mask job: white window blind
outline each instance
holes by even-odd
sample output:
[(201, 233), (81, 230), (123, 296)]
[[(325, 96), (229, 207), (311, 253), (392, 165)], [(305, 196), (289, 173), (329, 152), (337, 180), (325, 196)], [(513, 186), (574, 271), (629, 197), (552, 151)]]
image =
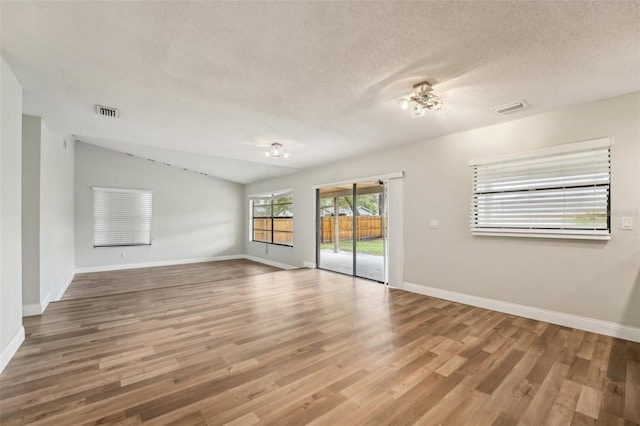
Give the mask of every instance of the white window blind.
[(470, 161), (473, 171), (473, 181), (471, 211), (471, 231), (476, 235), (536, 236), (541, 237), (607, 239), (610, 235), (610, 150), (608, 139), (599, 139), (501, 159)]
[(140, 245), (151, 245), (152, 196), (152, 191), (142, 190), (93, 187), (94, 195), (94, 247)]

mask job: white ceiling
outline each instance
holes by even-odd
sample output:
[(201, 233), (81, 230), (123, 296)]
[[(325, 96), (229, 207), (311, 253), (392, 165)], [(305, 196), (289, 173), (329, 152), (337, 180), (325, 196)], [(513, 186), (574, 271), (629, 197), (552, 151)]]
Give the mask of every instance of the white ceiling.
[[(640, 2), (145, 2), (2, 2), (1, 7), (1, 54), (24, 87), (24, 112), (43, 117), (51, 129), (72, 133), (79, 140), (245, 183), (331, 162), (336, 159), (514, 119), (552, 109), (610, 97), (640, 90)], [(395, 103), (413, 84), (426, 79), (434, 86), (434, 93), (446, 96), (445, 109), (414, 120)], [(516, 114), (500, 117), (489, 108), (524, 99), (531, 108)], [(263, 147), (274, 141), (282, 142), (292, 155), (287, 159), (265, 158)], [(118, 107), (122, 116), (117, 120), (95, 114), (95, 104)]]

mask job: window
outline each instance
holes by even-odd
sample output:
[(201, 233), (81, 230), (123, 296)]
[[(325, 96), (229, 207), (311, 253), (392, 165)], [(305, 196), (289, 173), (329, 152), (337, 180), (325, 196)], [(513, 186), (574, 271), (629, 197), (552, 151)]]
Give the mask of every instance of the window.
[(535, 152), (493, 159), (478, 160), (470, 162), (473, 172), (471, 215), (471, 230), (474, 235), (534, 236), (541, 237), (603, 239), (610, 239), (610, 154), (609, 139), (605, 138), (572, 144), (563, 145)]
[(258, 195), (250, 197), (251, 222), (251, 241), (291, 246), (293, 245), (293, 196), (290, 190), (275, 193)]
[(151, 245), (152, 192), (145, 190), (123, 189), (93, 187), (94, 195), (94, 247), (145, 245)]

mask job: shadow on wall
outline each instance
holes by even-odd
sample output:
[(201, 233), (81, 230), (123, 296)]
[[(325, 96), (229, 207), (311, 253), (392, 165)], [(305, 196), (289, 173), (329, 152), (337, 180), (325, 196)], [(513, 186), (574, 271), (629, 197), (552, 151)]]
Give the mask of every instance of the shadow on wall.
[(628, 299), (626, 308), (623, 314), (622, 322), (625, 324), (629, 324), (635, 327), (640, 327), (640, 269), (636, 275), (634, 286), (630, 294)]
[(152, 234), (155, 244), (161, 244), (167, 246), (180, 246), (192, 244), (198, 240), (198, 246), (203, 255), (213, 256), (230, 255), (242, 253), (239, 241), (237, 222), (233, 220), (209, 220), (214, 213), (207, 218), (200, 215), (171, 215), (158, 217), (154, 220), (162, 230), (162, 235)]

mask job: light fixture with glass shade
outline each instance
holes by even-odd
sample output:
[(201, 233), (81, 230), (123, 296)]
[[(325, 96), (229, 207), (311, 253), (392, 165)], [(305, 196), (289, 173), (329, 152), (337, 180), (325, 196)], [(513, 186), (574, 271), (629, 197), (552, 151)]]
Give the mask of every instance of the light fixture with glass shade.
[(269, 157), (282, 158), (288, 158), (289, 154), (288, 155), (287, 150), (282, 144), (275, 142), (274, 141), (267, 149), (265, 153), (265, 156)]
[(402, 109), (410, 109), (412, 117), (419, 117), (424, 115), (426, 110), (441, 110), (443, 103), (442, 97), (436, 95), (432, 93), (432, 87), (425, 81), (414, 85), (412, 91), (397, 101)]

